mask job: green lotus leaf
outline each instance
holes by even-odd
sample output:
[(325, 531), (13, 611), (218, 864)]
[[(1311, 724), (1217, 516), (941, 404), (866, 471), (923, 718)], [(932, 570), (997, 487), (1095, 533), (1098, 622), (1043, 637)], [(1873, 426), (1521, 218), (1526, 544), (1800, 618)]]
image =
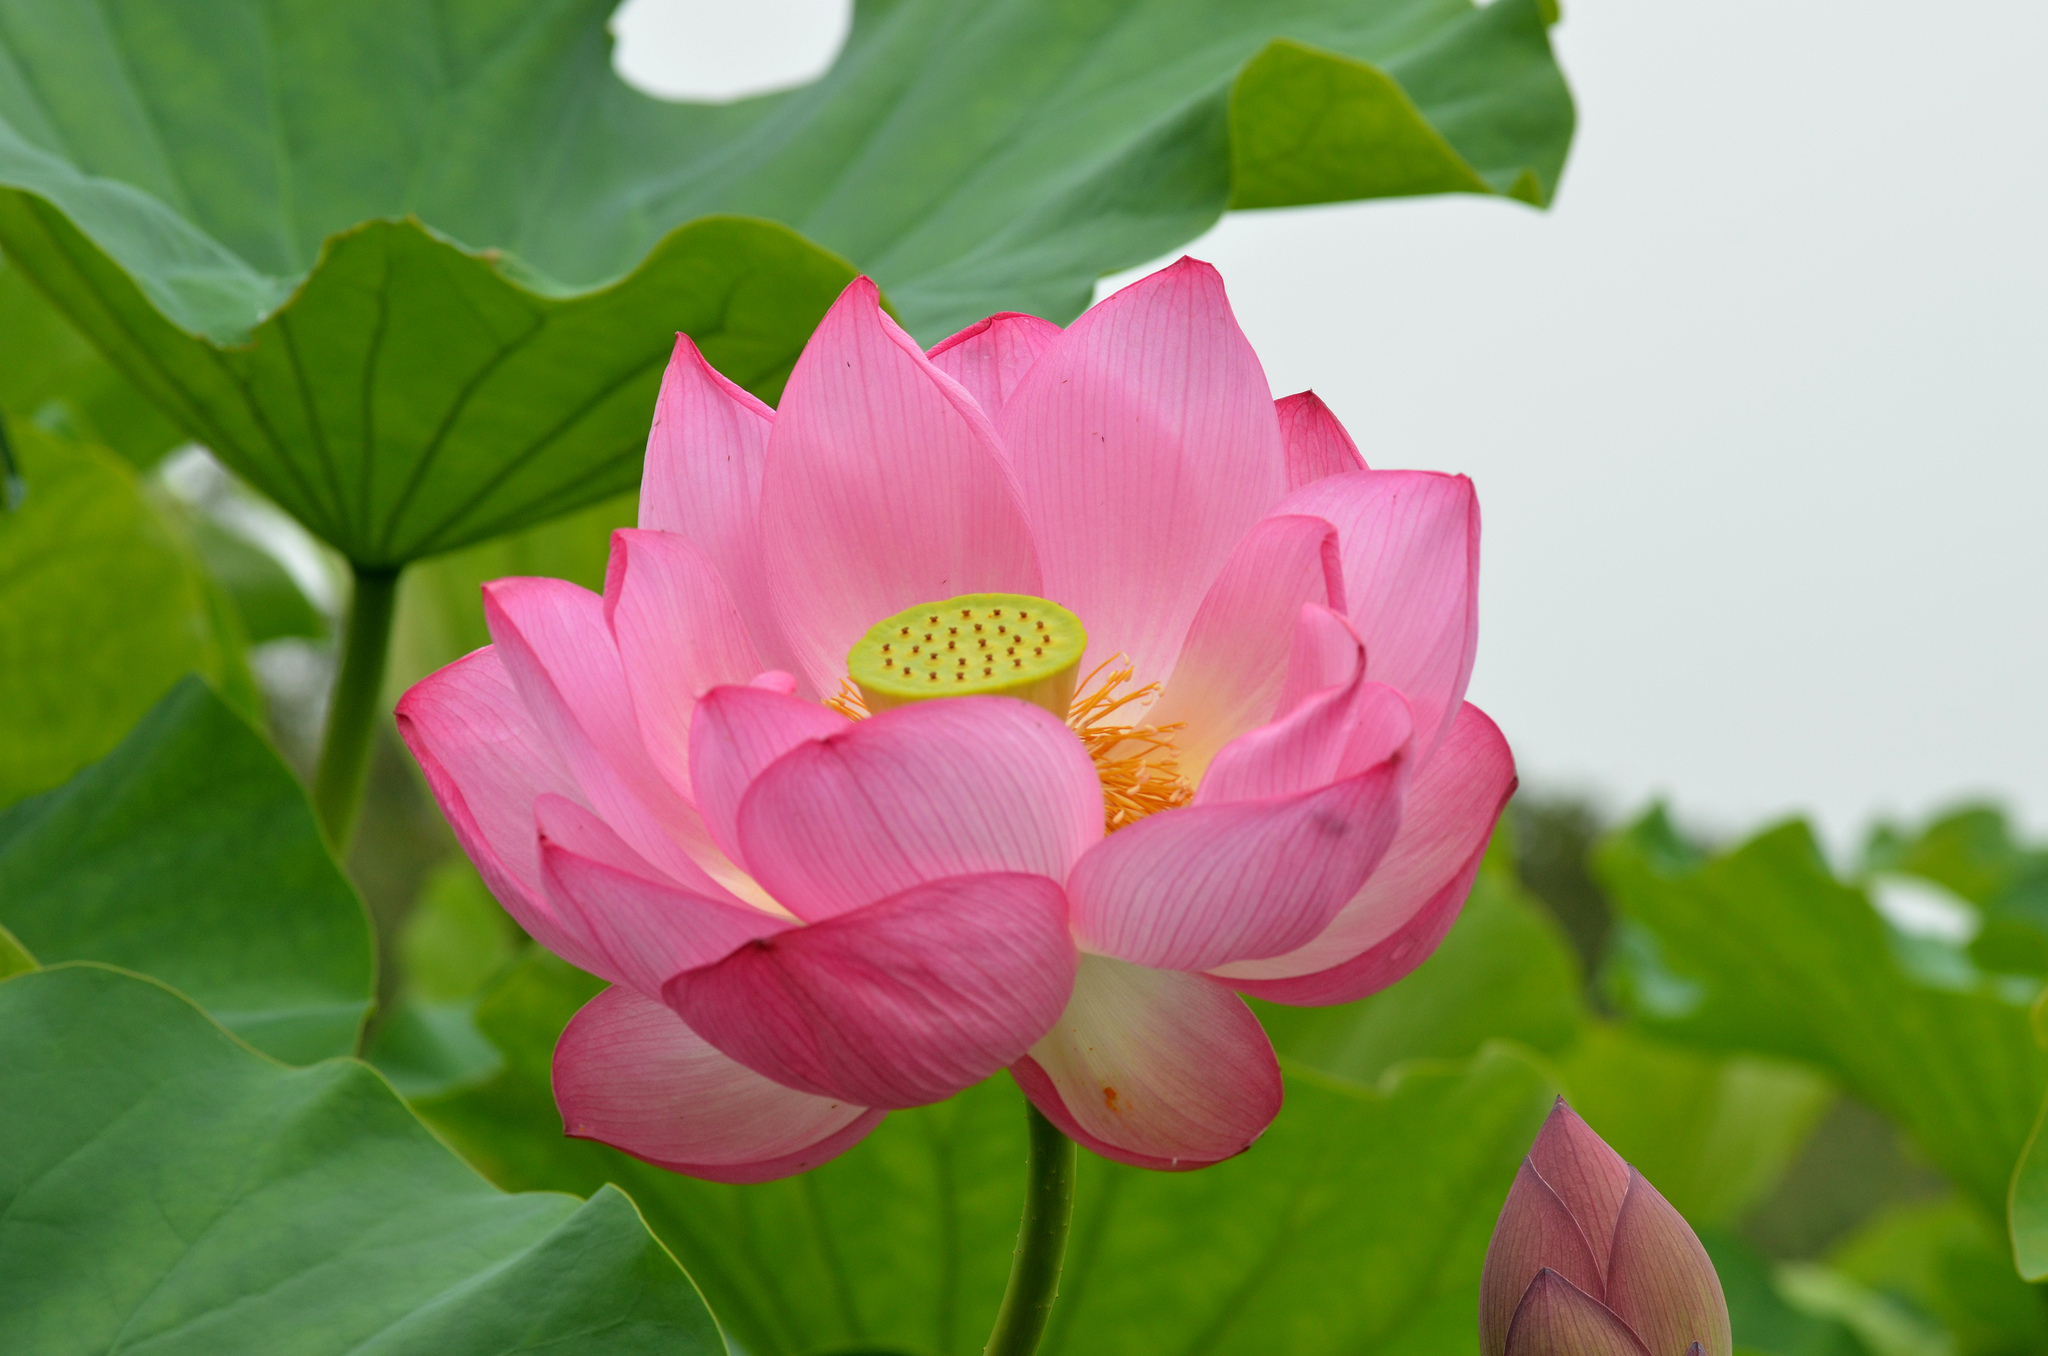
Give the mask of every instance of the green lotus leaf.
[(1940, 813), (1923, 826), (1878, 825), (1865, 846), (1863, 866), (1866, 872), (1902, 873), (1933, 881), (1979, 907), (1992, 907), (2019, 882), (2048, 866), (2048, 851), (2019, 842), (2003, 810), (1993, 804), (1964, 804)]
[(0, 982), (0, 1254), (8, 1302), (0, 1306), (0, 1349), (51, 1356), (140, 1349), (169, 1356), (291, 1352), (303, 1356), (500, 1356), (539, 1351), (724, 1356), (724, 1343), (694, 1286), (615, 1189), (584, 1202), (559, 1194), (502, 1195), (448, 1152), (368, 1066), (345, 1058), (290, 1070), (243, 1047), (176, 992), (133, 974), (94, 965), (64, 965)]
[(1910, 954), (1861, 891), (1837, 881), (1806, 825), (1795, 822), (1769, 830), (1726, 854), (1699, 861), (1681, 850), (1659, 811), (1603, 846), (1598, 870), (1627, 923), (1613, 976), (1615, 996), (1644, 1031), (1719, 1052), (1760, 1054), (1814, 1065), (1899, 1124), (1988, 1221), (2004, 1215), (2010, 1179), (2048, 1087), (2048, 1057), (2031, 1039), (2025, 993), (2003, 982), (1961, 975), (1937, 984), (1913, 972)]
[(1577, 1042), (1587, 1024), (1577, 960), (1557, 926), (1515, 881), (1501, 837), (1497, 839), (1458, 918), (1436, 951), (1402, 982), (1355, 1002), (1323, 1007), (1292, 1007), (1253, 999), (1252, 1005), (1282, 1058), (1349, 1081), (1372, 1084), (1397, 1063), (1416, 1058), (1462, 1058), (1493, 1040), (1511, 1040), (1546, 1054), (1557, 1054)]
[(1865, 870), (1906, 874), (1935, 882), (1979, 908), (1982, 923), (1968, 950), (1978, 967), (2001, 974), (2048, 976), (2048, 849), (2017, 842), (2002, 810), (1992, 805), (1963, 805), (1940, 815), (1915, 833), (1890, 824), (1878, 827), (1866, 849)]
[(499, 1051), (476, 1028), (473, 1015), (482, 992), (515, 958), (522, 935), (493, 898), (473, 866), (459, 855), (436, 870), (422, 887), (394, 942), (402, 981), (394, 1004), (384, 1012), (374, 1037), (361, 1054), (407, 1098), (417, 1098), (486, 1079), (503, 1067)]
[(373, 993), (373, 954), (368, 918), (325, 845), (304, 794), (289, 769), (263, 739), (196, 677), (188, 677), (166, 694), (116, 749), (60, 787), (0, 812), (0, 920), (42, 964), (87, 960), (122, 966), (174, 985), (243, 1039), (276, 1058), (300, 1063), (352, 1052)]
[(28, 972), (37, 968), (35, 959), (13, 934), (4, 927), (0, 925), (0, 980), (16, 974)]
[(1591, 1023), (1579, 1045), (1556, 1063), (1575, 1109), (1695, 1225), (1734, 1225), (1775, 1187), (1835, 1097), (1833, 1084), (1802, 1065), (1747, 1055), (1716, 1055), (1650, 1038), (1635, 1030)]
[(0, 413), (19, 425), (33, 422), (52, 431), (109, 448), (142, 470), (151, 467), (185, 437), (160, 409), (117, 372), (36, 289), (22, 273), (0, 261)]
[(1734, 1221), (1774, 1185), (1833, 1096), (1832, 1084), (1797, 1065), (1743, 1055), (1721, 1056), (1673, 1045), (1601, 1021), (1585, 1006), (1577, 958), (1556, 923), (1515, 880), (1504, 833), (1497, 838), (1456, 923), (1435, 952), (1401, 983), (1356, 1002), (1320, 1008), (1252, 1003), (1284, 1061), (1343, 1079), (1372, 1085), (1405, 1060), (1468, 1057), (1491, 1041), (1510, 1040), (1545, 1054), (1575, 1108), (1695, 1224)]
[(733, 378), (772, 400), (809, 331), (856, 266), (881, 282), (909, 327), (927, 341), (991, 310), (1023, 309), (1064, 321), (1084, 307), (1096, 277), (1161, 255), (1209, 226), (1226, 208), (1458, 190), (1549, 200), (1572, 132), (1571, 100), (1551, 55), (1541, 0), (1225, 0), (1199, 7), (1132, 0), (1077, 7), (1046, 0), (881, 0), (861, 5), (841, 59), (813, 86), (723, 105), (662, 102), (631, 90), (608, 67), (607, 0), (371, 0), (344, 6), (309, 0), (0, 0), (0, 247), (124, 374), (225, 461), (363, 567), (382, 569), (488, 538), (618, 493), (634, 484), (656, 377), (678, 328)]
[(1946, 1329), (1952, 1350), (1972, 1356), (2048, 1350), (2048, 1305), (2040, 1288), (2027, 1286), (2015, 1272), (2001, 1237), (1970, 1204), (1953, 1197), (1891, 1204), (1831, 1248), (1828, 1263), (1840, 1273), (1878, 1293), (1902, 1300)]
[(243, 637), (234, 605), (209, 578), (182, 533), (164, 517), (129, 465), (99, 448), (56, 437), (28, 424), (7, 429), (20, 471), (21, 500), (11, 511), (0, 503), (0, 806), (55, 786), (114, 747), (161, 696), (187, 672), (200, 671), (247, 711), (261, 705), (242, 657)]
[(206, 510), (167, 492), (155, 496), (158, 508), (181, 533), (214, 582), (233, 603), (247, 641), (252, 646), (282, 638), (321, 639), (327, 632), (326, 620), (277, 557), (211, 516)]

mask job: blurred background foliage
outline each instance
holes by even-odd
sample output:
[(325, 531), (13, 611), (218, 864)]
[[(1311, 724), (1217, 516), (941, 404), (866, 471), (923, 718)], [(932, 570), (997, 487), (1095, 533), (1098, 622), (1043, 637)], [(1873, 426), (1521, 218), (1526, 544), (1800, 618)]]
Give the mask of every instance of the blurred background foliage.
[[(547, 1082), (554, 1038), (599, 983), (533, 947), (465, 863), (387, 719), (392, 700), (416, 679), (487, 641), (476, 591), (485, 579), (535, 573), (601, 585), (610, 531), (634, 520), (630, 479), (604, 458), (508, 512), (550, 520), (419, 560), (404, 573), (361, 826), (338, 866), (305, 803), (351, 587), (348, 530), (308, 508), (299, 523), (209, 452), (128, 382), (20, 270), (0, 264), (0, 742), (0, 975), (21, 974), (0, 991), (14, 1108), (64, 1103), (68, 1118), (15, 1129), (41, 1209), (89, 1213), (86, 1183), (34, 1175), (142, 1107), (184, 1128), (177, 1171), (205, 1183), (290, 1127), (307, 1178), (407, 1213), (408, 1245), (447, 1258), (485, 1237), (493, 1257), (583, 1256), (587, 1272), (507, 1298), (579, 1324), (610, 1295), (639, 1294), (632, 1321), (687, 1350), (711, 1329), (649, 1227), (751, 1354), (975, 1351), (1001, 1289), (1017, 1221), (1022, 1129), (1016, 1092), (1000, 1078), (942, 1106), (893, 1116), (859, 1148), (813, 1175), (751, 1188), (696, 1183), (562, 1134)], [(2048, 1065), (2028, 1013), (2048, 979), (2048, 846), (2018, 842), (1995, 805), (1877, 826), (1854, 859), (1830, 862), (1800, 823), (1720, 843), (1658, 806), (1624, 823), (1596, 802), (1530, 788), (1515, 797), (1459, 923), (1413, 978), (1361, 1002), (1323, 1010), (1256, 1005), (1287, 1065), (1288, 1107), (1251, 1154), (1198, 1175), (1145, 1174), (1085, 1156), (1075, 1234), (1047, 1352), (1467, 1353), (1481, 1256), (1514, 1165), (1560, 1091), (1694, 1222), (1720, 1267), (1740, 1349), (1777, 1356), (2009, 1356), (2048, 1352), (2048, 1271), (2048, 1152), (2032, 1143)], [(1043, 294), (1065, 320), (1097, 274), (1193, 234), (1225, 208), (1439, 190), (1549, 198), (1570, 132), (1570, 102), (1543, 45), (1541, 9), (1502, 0), (1482, 22), (1455, 6), (1411, 7), (1482, 73), (1520, 72), (1475, 105), (1459, 105), (1450, 66), (1366, 60), (1381, 35), (1322, 16), (1329, 50), (1254, 42), (1264, 29), (1232, 21), (1227, 60), (1176, 73), (1175, 99), (1118, 124), (1054, 204), (1071, 214), (1131, 204), (1088, 197), (1154, 155), (1142, 230), (1093, 236), (1049, 208), (1019, 229), (952, 223), (947, 268), (990, 231), (1007, 306)], [(914, 324), (950, 324), (963, 298), (912, 266), (936, 219), (885, 222), (848, 210), (817, 237), (863, 266), (899, 267)], [(415, 1275), (412, 1298), (333, 1313), (336, 1331), (444, 1303), (474, 1278), (449, 1266)], [(152, 1294), (178, 1256), (126, 1236), (101, 1240), (119, 1293)], [(779, 339), (732, 351), (771, 394), (815, 296), (778, 311)], [(926, 43), (905, 4), (873, 6), (859, 46)], [(0, 1228), (0, 1272), (59, 1281), (27, 1236)], [(288, 1072), (218, 1038), (207, 1017), (288, 1065), (359, 1052), (384, 1079), (344, 1062)], [(340, 1139), (342, 1122), (379, 1125), (382, 1177)], [(353, 1276), (365, 1295), (406, 1275), (403, 1249)], [(484, 1196), (398, 1099), (504, 1193)], [(255, 1349), (272, 1331), (248, 1315), (215, 1349)], [(801, 241), (818, 293), (845, 262)], [(122, 1093), (80, 1101), (69, 1079), (82, 1066)], [(497, 297), (534, 280), (509, 266), (478, 285)], [(0, 1317), (0, 1338), (50, 1338), (19, 1313)], [(149, 1061), (176, 1058), (212, 1073), (165, 1081)], [(461, 252), (410, 227), (398, 250)], [(458, 1350), (443, 1331), (391, 1350)], [(243, 470), (278, 471), (259, 455), (221, 448)], [(240, 341), (156, 335), (141, 348)], [(319, 1219), (279, 1196), (274, 1218)]]

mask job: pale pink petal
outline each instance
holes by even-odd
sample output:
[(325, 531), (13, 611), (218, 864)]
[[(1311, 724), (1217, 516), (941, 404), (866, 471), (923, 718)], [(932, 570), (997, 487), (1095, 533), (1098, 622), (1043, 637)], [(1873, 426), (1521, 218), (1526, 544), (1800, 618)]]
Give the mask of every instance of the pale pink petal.
[(1321, 519), (1287, 514), (1260, 521), (1242, 539), (1198, 608), (1170, 677), (1146, 721), (1154, 725), (1181, 724), (1186, 728), (1177, 740), (1182, 775), (1198, 781), (1216, 752), (1237, 735), (1274, 718), (1304, 605), (1343, 609), (1342, 581), (1335, 529)]
[(1636, 1171), (1630, 1168), (1628, 1189), (1616, 1223), (1605, 1298), (1609, 1307), (1638, 1334), (1649, 1351), (1681, 1353), (1697, 1342), (1706, 1356), (1730, 1356), (1733, 1340), (1724, 1292), (1708, 1254), (1682, 1216)]
[(880, 310), (875, 284), (862, 277), (849, 285), (816, 330), (792, 372), (771, 437), (761, 493), (763, 567), (777, 614), (801, 675), (822, 695), (837, 692), (850, 647), (874, 623), (906, 607), (979, 590), (1041, 595), (1039, 564), (1016, 489), (987, 416), (967, 391), (932, 365), (909, 337)]
[(1221, 280), (1211, 266), (1185, 259), (1113, 295), (1083, 315), (1035, 363), (1003, 408), (997, 423), (1023, 492), (1045, 572), (1046, 595), (1075, 612), (1090, 632), (1090, 666), (1121, 651), (1132, 663), (1139, 684), (1166, 677), (1203, 597), (1240, 539), (1286, 492), (1286, 467), (1273, 403), (1261, 366), (1230, 312)]
[(1038, 1108), (1075, 1142), (1113, 1160), (1149, 1168), (1186, 1170), (1221, 1161), (1249, 1148), (1279, 1111), (1284, 1091), (1276, 1058), (1258, 1020), (1228, 988), (1199, 976), (1139, 967), (1096, 956), (1083, 956), (1068, 1006), (1053, 1027), (1011, 1070), (1017, 1082)]
[(1364, 772), (1315, 790), (1271, 799), (1194, 806), (1157, 813), (1110, 836), (1080, 859), (1068, 882), (1075, 936), (1083, 949), (1144, 965), (1183, 970), (1205, 970), (1233, 961), (1281, 954), (1315, 937), (1359, 887), (1385, 852), (1398, 830), (1405, 769), (1396, 757)]
[(776, 418), (773, 410), (710, 366), (687, 335), (679, 332), (663, 379), (648, 440), (639, 504), (639, 527), (684, 535), (711, 557), (735, 563), (751, 559), (751, 534), (768, 434)]
[(708, 870), (718, 874), (726, 867), (697, 814), (655, 766), (642, 738), (624, 671), (600, 597), (565, 580), (511, 577), (484, 585), (484, 614), (501, 660), (527, 710), (558, 751), (587, 803), (639, 854), (667, 874), (687, 883)]
[(1496, 726), (1477, 708), (1466, 704), (1443, 746), (1414, 772), (1404, 799), (1400, 832), (1363, 887), (1315, 939), (1287, 954), (1215, 967), (1214, 974), (1253, 996), (1286, 1003), (1319, 1004), (1351, 1001), (1401, 978), (1430, 953), (1454, 920), (1469, 890), (1499, 814), (1515, 787), (1514, 761)]
[(1036, 706), (1006, 697), (965, 697), (922, 702), (889, 710), (824, 738), (798, 744), (756, 777), (739, 806), (738, 839), (746, 862), (777, 900), (801, 918), (816, 921), (886, 898), (928, 880), (993, 872), (1021, 872), (1063, 881), (1074, 863), (1103, 833), (1102, 790), (1092, 762), (1065, 723)]
[(1386, 988), (1411, 973), (1435, 951), (1454, 924), (1470, 892), (1485, 852), (1483, 844), (1473, 855), (1461, 873), (1429, 899), (1422, 908), (1390, 934), (1340, 964), (1303, 975), (1281, 978), (1240, 978), (1239, 972), (1294, 963), (1301, 951), (1263, 961), (1247, 961), (1216, 967), (1210, 972), (1250, 996), (1298, 1006), (1319, 1006), (1350, 1002)]
[(717, 570), (748, 625), (756, 646), (777, 665), (790, 663), (776, 626), (761, 569), (757, 519), (761, 483), (774, 412), (707, 363), (687, 335), (679, 334), (663, 380), (648, 441), (639, 502), (638, 526), (685, 536)]
[[(1613, 1312), (1554, 1271), (1540, 1270), (1524, 1295), (1501, 1347), (1482, 1346), (1483, 1356), (1652, 1356), (1648, 1347)], [(1659, 1351), (1655, 1356), (1681, 1356)]]
[(981, 320), (933, 346), (928, 355), (934, 365), (961, 384), (993, 419), (1038, 356), (1062, 333), (1059, 326), (1035, 316), (1007, 311)]
[(1594, 1260), (1603, 1277), (1609, 1272), (1615, 1230), (1628, 1192), (1631, 1168), (1577, 1115), (1560, 1095), (1529, 1153), (1529, 1160), (1581, 1226), (1589, 1242)]
[(683, 536), (657, 531), (615, 531), (604, 593), (605, 613), (615, 639), (645, 748), (674, 791), (689, 799), (689, 724), (698, 698), (716, 685), (749, 682), (765, 667), (734, 602), (709, 560)]
[(1275, 405), (1287, 461), (1289, 488), (1294, 489), (1334, 474), (1366, 469), (1366, 464), (1351, 437), (1334, 415), (1312, 391), (1304, 391), (1278, 400)]
[(714, 1049), (666, 1007), (621, 985), (602, 992), (572, 1018), (554, 1051), (553, 1086), (567, 1136), (603, 1142), (663, 1168), (710, 1180), (735, 1183), (761, 1182), (806, 1171), (853, 1147), (882, 1120), (885, 1112), (797, 1092), (765, 1078)]
[(663, 984), (678, 972), (715, 962), (746, 942), (781, 931), (792, 924), (741, 903), (720, 891), (716, 895), (684, 888), (642, 860), (600, 820), (580, 806), (557, 796), (542, 796), (535, 805), (540, 829), (542, 874), (549, 901), (561, 918), (578, 924), (603, 962), (591, 971), (615, 983), (622, 982), (659, 1001)]
[(1412, 739), (1413, 729), (1406, 700), (1394, 688), (1360, 680), (1310, 697), (1281, 719), (1244, 734), (1226, 747), (1213, 763), (1194, 800), (1196, 806), (1265, 799), (1311, 790), (1357, 775), (1394, 757), (1404, 757)]
[(1365, 656), (1363, 644), (1347, 618), (1332, 609), (1312, 604), (1303, 604), (1290, 647), (1287, 672), (1275, 710), (1281, 713), (1291, 712), (1312, 695), (1353, 681), (1364, 674)]
[(1338, 527), (1350, 620), (1367, 647), (1369, 678), (1400, 688), (1415, 708), (1419, 751), (1427, 755), (1454, 721), (1470, 675), (1476, 647), (1480, 524), (1477, 500), (1467, 478), (1414, 471), (1358, 471), (1322, 479), (1289, 494), (1278, 511), (1323, 516)]
[(1482, 1351), (1498, 1352), (1505, 1349), (1508, 1333), (1526, 1291), (1541, 1269), (1549, 1268), (1595, 1299), (1604, 1295), (1604, 1275), (1578, 1223), (1526, 1156), (1518, 1171), (1499, 1216), (1487, 1251), (1480, 1283), (1479, 1330)]
[(677, 974), (668, 984), (663, 997), (703, 1037), (731, 1056), (788, 1087), (876, 1106), (899, 1109), (942, 1100), (1020, 1058), (1058, 1017), (1070, 994), (1076, 958), (1065, 924), (1064, 898), (1057, 883), (1040, 876), (1005, 874), (951, 878), (922, 884), (876, 904), (741, 947), (719, 963)]
[(540, 794), (580, 795), (550, 741), (533, 723), (492, 647), (484, 647), (432, 674), (410, 689), (396, 705), (396, 721), (400, 734), (420, 766), (457, 839), (495, 897), (530, 935), (551, 951), (584, 969), (594, 970), (602, 958), (582, 929), (559, 918), (546, 898), (540, 871), (533, 803)]
[(691, 748), (692, 772), (698, 807), (714, 840), (732, 859), (745, 865), (737, 828), (740, 803), (745, 791), (765, 768), (799, 744), (847, 730), (853, 723), (841, 713), (757, 681), (745, 685), (713, 689), (697, 704)]
[(1393, 687), (1365, 682), (1365, 649), (1341, 615), (1312, 602), (1300, 608), (1278, 719), (1241, 734), (1220, 752), (1201, 781), (1194, 803), (1198, 805), (1285, 795), (1320, 787), (1357, 774), (1403, 751), (1412, 741), (1412, 721), (1405, 698)]

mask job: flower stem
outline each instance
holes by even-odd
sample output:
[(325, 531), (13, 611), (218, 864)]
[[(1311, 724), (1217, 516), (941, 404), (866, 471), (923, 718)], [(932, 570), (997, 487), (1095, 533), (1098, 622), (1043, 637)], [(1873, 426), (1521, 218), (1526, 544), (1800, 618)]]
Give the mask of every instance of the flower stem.
[(1031, 1356), (1037, 1349), (1055, 1301), (1072, 1213), (1076, 1167), (1076, 1147), (1034, 1106), (1027, 1104), (1029, 1138), (1026, 1195), (1011, 1275), (984, 1356)]
[(312, 790), (312, 805), (337, 855), (346, 853), (356, 820), (365, 783), (396, 602), (398, 571), (374, 570), (357, 567), (341, 655), (341, 665), (331, 697), (321, 752)]

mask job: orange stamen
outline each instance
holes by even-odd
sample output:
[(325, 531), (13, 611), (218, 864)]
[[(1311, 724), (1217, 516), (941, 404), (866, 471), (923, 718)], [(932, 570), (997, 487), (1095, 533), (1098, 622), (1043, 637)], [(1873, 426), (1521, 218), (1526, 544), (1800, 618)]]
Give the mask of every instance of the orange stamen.
[(1129, 665), (1103, 673), (1120, 655), (1097, 665), (1078, 686), (1067, 720), (1094, 762), (1104, 792), (1106, 831), (1113, 832), (1155, 812), (1189, 804), (1194, 790), (1180, 775), (1174, 737), (1185, 725), (1177, 722), (1159, 726), (1115, 722), (1112, 717), (1132, 703), (1149, 701), (1160, 691), (1157, 681), (1119, 694), (1118, 690), (1134, 676)]

